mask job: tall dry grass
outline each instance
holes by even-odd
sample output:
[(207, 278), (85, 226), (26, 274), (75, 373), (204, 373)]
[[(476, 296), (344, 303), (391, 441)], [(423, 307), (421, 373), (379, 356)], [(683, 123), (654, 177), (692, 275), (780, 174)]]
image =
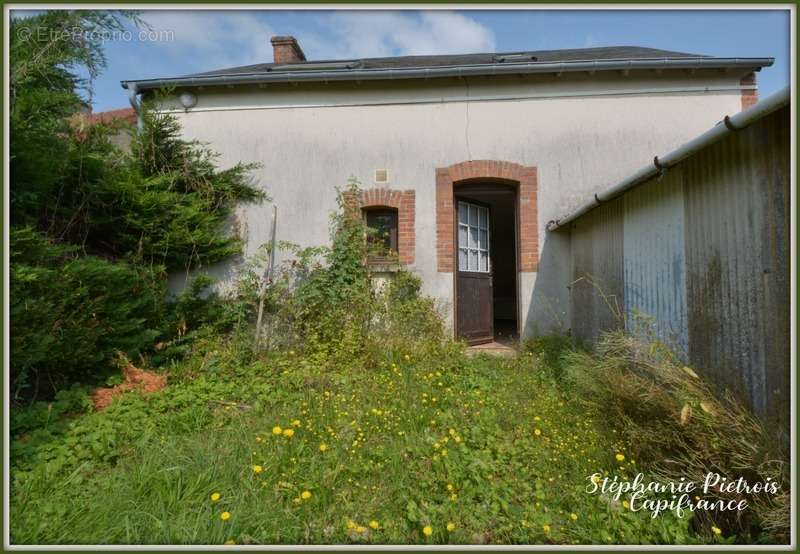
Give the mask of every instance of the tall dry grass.
[(695, 524), (707, 528), (724, 525), (728, 532), (736, 532), (743, 540), (787, 544), (790, 534), (789, 461), (762, 422), (731, 394), (718, 394), (692, 369), (684, 365), (666, 345), (651, 337), (636, 337), (620, 332), (611, 332), (602, 337), (593, 354), (575, 351), (567, 352), (563, 361), (565, 385), (624, 430), (638, 462), (646, 467), (658, 479), (676, 481), (683, 477), (701, 484), (708, 472), (716, 472), (730, 479), (742, 477), (750, 484), (772, 480), (781, 485), (776, 495), (714, 492), (712, 497), (726, 500), (747, 499), (749, 508), (741, 512), (695, 513)]

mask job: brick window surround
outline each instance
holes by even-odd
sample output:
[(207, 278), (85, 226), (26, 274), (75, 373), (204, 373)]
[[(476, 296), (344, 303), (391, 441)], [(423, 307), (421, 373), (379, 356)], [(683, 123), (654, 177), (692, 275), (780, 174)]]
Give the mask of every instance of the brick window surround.
[(356, 213), (363, 208), (370, 208), (387, 207), (397, 209), (398, 213), (398, 257), (400, 262), (406, 264), (413, 264), (415, 257), (415, 190), (396, 190), (385, 188), (374, 188), (361, 191), (358, 195), (345, 191), (345, 202)]
[(490, 160), (479, 160), (462, 162), (446, 167), (436, 169), (436, 224), (437, 246), (437, 267), (439, 272), (453, 272), (455, 265), (455, 222), (454, 191), (458, 185), (478, 180), (516, 186), (518, 193), (518, 251), (517, 262), (518, 270), (522, 272), (537, 272), (538, 259), (537, 167), (533, 166), (524, 166), (510, 162)]

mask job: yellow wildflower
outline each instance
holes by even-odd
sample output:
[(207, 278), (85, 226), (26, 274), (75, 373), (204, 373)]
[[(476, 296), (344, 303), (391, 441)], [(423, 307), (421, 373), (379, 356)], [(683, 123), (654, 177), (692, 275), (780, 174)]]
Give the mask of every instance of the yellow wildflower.
[(235, 545), (236, 543), (234, 539), (227, 539), (224, 544), (227, 545)]
[(294, 419), (291, 423), (292, 426), (296, 427), (300, 427), (301, 423), (300, 420)]
[(452, 491), (454, 490), (454, 486), (451, 484), (447, 484), (447, 487), (446, 487), (448, 491)]
[(617, 453), (615, 457), (617, 461), (621, 462), (624, 461), (625, 457), (623, 454), (619, 453)]
[(305, 490), (301, 493), (300, 497), (304, 500), (307, 500), (311, 498), (312, 497), (312, 493), (310, 491), (306, 490)]
[(537, 427), (534, 431), (534, 435), (539, 436), (541, 435), (541, 430), (538, 428)]
[(215, 492), (210, 495), (210, 498), (213, 503), (219, 502), (218, 501), (220, 500), (221, 496), (219, 492)]
[(551, 528), (550, 527), (550, 526), (546, 524), (542, 526), (542, 528), (545, 533), (549, 533)]
[(255, 474), (260, 474), (262, 471), (263, 473), (263, 467), (260, 465), (254, 465), (253, 464), (252, 469)]
[(231, 515), (229, 512), (225, 511), (220, 514), (220, 519), (224, 521), (226, 521), (230, 519)]
[(424, 526), (422, 532), (423, 530), (423, 534), (427, 537), (431, 535), (432, 535), (433, 531), (431, 526)]
[(290, 428), (288, 429), (283, 430), (282, 434), (286, 437), (289, 438), (293, 437), (294, 434), (294, 430)]
[(455, 530), (456, 526), (453, 522), (448, 522), (446, 527), (448, 532), (451, 532)]
[(275, 435), (280, 435), (282, 432), (283, 431), (281, 427), (279, 426), (274, 426), (272, 430), (272, 433)]
[(630, 505), (628, 501), (626, 500), (625, 499), (622, 503), (622, 504), (625, 509), (629, 509)]
[(325, 443), (321, 443), (319, 446), (319, 450), (322, 452), (325, 452), (328, 448), (328, 447)]
[(576, 513), (572, 513), (571, 512), (570, 517), (573, 521), (576, 521), (578, 519), (578, 515)]
[(411, 357), (409, 354), (405, 354), (404, 357), (405, 361), (410, 361)]
[(375, 520), (371, 520), (369, 523), (369, 527), (375, 530), (377, 530), (379, 527), (379, 522)]
[(711, 529), (714, 534), (715, 535), (719, 536), (722, 532), (721, 529), (713, 525)]

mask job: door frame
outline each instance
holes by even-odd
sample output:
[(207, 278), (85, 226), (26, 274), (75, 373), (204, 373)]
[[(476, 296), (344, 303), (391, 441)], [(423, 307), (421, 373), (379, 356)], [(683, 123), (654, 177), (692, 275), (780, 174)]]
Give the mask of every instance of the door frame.
[[(459, 340), (458, 305), (458, 201), (463, 196), (465, 187), (470, 189), (470, 185), (485, 186), (487, 190), (503, 185), (513, 191), (514, 197), (513, 205), (514, 215), (514, 247), (515, 267), (514, 276), (516, 324), (517, 335), (521, 337), (521, 315), (520, 282), (521, 261), (520, 242), (520, 183), (496, 178), (478, 178), (473, 180), (453, 183), (451, 202), (453, 217), (453, 253), (453, 333), (455, 338)], [(475, 341), (467, 341), (471, 345), (483, 344), (494, 341), (494, 321), (492, 321), (493, 334), (490, 339)], [(490, 240), (494, 235), (492, 211), (490, 208), (489, 217)], [(464, 198), (465, 201), (488, 207), (485, 203)], [(490, 258), (489, 262), (491, 267), (491, 257), (493, 250), (490, 245)], [(494, 319), (494, 306), (492, 305), (492, 313)], [(492, 303), (494, 302), (494, 296), (492, 296)]]

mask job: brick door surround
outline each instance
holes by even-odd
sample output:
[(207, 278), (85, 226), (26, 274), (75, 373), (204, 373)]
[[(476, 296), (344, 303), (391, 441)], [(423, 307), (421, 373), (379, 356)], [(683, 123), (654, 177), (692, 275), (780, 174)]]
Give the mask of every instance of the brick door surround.
[(518, 245), (517, 260), (518, 272), (537, 272), (538, 259), (537, 167), (533, 166), (523, 166), (512, 162), (493, 160), (467, 161), (436, 169), (436, 212), (437, 266), (438, 272), (453, 272), (455, 267), (455, 245), (454, 241), (455, 209), (453, 202), (454, 192), (458, 185), (476, 181), (494, 182), (505, 185), (516, 185), (518, 194)]

